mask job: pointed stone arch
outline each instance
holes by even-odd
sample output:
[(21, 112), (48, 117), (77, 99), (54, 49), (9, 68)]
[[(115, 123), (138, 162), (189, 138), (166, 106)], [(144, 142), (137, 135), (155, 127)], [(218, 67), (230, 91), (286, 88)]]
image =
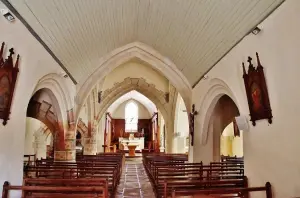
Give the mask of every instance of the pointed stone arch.
[[(133, 90), (135, 90), (139, 92), (151, 100), (157, 107), (157, 108), (161, 113), (165, 121), (166, 129), (166, 136), (167, 140), (170, 135), (169, 141), (173, 135), (172, 131), (173, 131), (174, 120), (172, 118), (170, 113), (173, 107), (173, 102), (167, 102), (165, 97), (165, 93), (162, 91), (157, 89), (154, 84), (147, 83), (145, 79), (141, 78), (126, 78), (121, 82), (119, 82), (114, 85), (114, 87), (104, 91), (101, 102), (99, 106), (99, 112), (96, 118), (95, 124), (99, 123), (102, 117), (105, 113), (111, 104), (123, 95)], [(170, 98), (174, 98), (177, 93), (175, 88), (172, 88), (170, 92)], [(167, 152), (172, 152), (172, 144), (174, 144), (170, 141), (167, 144)]]
[(57, 102), (58, 104), (56, 108), (59, 112), (61, 116), (61, 120), (60, 120), (64, 127), (65, 131), (67, 130), (68, 121), (67, 112), (71, 110), (74, 106), (74, 103), (72, 99), (72, 96), (66, 83), (64, 79), (59, 75), (55, 73), (50, 73), (41, 78), (35, 88), (32, 95), (33, 95), (38, 91), (42, 89), (46, 89), (51, 91), (53, 96)]
[(161, 112), (165, 120), (169, 119), (168, 112), (168, 105), (169, 105), (165, 100), (165, 94), (163, 91), (156, 89), (155, 85), (147, 83), (145, 79), (141, 78), (125, 78), (123, 82), (119, 82), (114, 85), (114, 87), (104, 91), (99, 109), (99, 113), (97, 116), (97, 122), (99, 122), (104, 113), (105, 113), (110, 105), (116, 100), (123, 95), (133, 90), (135, 90), (146, 96), (148, 98), (156, 105)]
[(206, 93), (203, 98), (200, 107), (201, 111), (199, 115), (196, 120), (198, 128), (197, 130), (201, 132), (200, 133), (195, 133), (200, 135), (199, 136), (194, 138), (199, 142), (204, 145), (206, 144), (209, 131), (209, 126), (210, 118), (216, 105), (216, 104), (222, 96), (226, 95), (231, 98), (236, 105), (239, 110), (239, 106), (237, 102), (236, 98), (231, 90), (225, 82), (219, 79), (215, 78), (210, 80), (210, 83), (207, 89)]
[(98, 69), (90, 76), (87, 79), (80, 88), (76, 97), (76, 102), (78, 106), (77, 116), (78, 115), (87, 97), (97, 83), (105, 78), (112, 70), (116, 68), (120, 65), (133, 59), (138, 59), (149, 64), (155, 69), (160, 72), (166, 77), (182, 96), (187, 107), (189, 112), (191, 101), (191, 96), (192, 90), (191, 86), (186, 78), (173, 62), (166, 57), (162, 55), (157, 51), (143, 43), (139, 42), (134, 42), (129, 44), (122, 47), (116, 49), (105, 56), (101, 58)]

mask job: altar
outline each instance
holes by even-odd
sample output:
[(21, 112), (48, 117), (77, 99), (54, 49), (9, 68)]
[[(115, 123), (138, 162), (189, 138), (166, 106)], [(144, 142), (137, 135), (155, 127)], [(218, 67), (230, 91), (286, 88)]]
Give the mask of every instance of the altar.
[(123, 148), (125, 150), (129, 150), (128, 146), (136, 146), (135, 150), (142, 151), (140, 150), (144, 149), (144, 137), (136, 138), (124, 138), (120, 137), (119, 140), (119, 148)]

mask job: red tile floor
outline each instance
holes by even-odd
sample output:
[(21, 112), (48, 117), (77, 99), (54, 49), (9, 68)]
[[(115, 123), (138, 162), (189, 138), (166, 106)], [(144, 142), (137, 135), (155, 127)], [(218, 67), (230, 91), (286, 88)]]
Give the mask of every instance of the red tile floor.
[(155, 195), (153, 191), (152, 186), (144, 169), (141, 158), (137, 158), (129, 159), (127, 157), (125, 164), (119, 186), (118, 186), (116, 194), (116, 198), (155, 198)]

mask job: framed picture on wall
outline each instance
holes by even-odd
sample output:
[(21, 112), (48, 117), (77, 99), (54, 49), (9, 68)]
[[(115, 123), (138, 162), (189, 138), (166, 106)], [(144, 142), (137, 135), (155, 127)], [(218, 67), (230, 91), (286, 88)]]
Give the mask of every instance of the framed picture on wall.
[(1, 47), (0, 54), (0, 117), (3, 121), (3, 125), (6, 125), (9, 118), (12, 101), (13, 96), (15, 87), (15, 84), (17, 79), (17, 75), (19, 71), (18, 66), (19, 59), (19, 55), (17, 56), (17, 60), (15, 65), (14, 67), (13, 58), (14, 51), (12, 47), (9, 51), (10, 52), (8, 58), (4, 60), (3, 57), (4, 44), (3, 42)]
[(252, 63), (252, 58), (249, 56), (247, 61), (249, 65), (247, 74), (244, 63), (242, 63), (243, 67), (243, 75), (246, 92), (247, 96), (250, 115), (253, 126), (255, 126), (257, 120), (266, 119), (267, 119), (270, 124), (272, 123), (272, 111), (270, 105), (269, 97), (265, 79), (264, 71), (259, 58), (258, 53), (256, 53), (257, 61), (257, 67), (255, 68)]

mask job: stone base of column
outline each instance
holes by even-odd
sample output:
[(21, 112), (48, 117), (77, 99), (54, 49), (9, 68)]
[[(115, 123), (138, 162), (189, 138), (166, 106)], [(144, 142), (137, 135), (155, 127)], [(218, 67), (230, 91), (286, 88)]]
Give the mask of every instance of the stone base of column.
[(54, 151), (54, 161), (76, 161), (76, 150), (69, 150), (67, 151)]
[(66, 151), (54, 151), (54, 161), (66, 161)]
[(86, 155), (96, 155), (97, 153), (97, 144), (85, 144), (83, 154)]
[(97, 148), (96, 139), (94, 138), (86, 138), (85, 141), (83, 154), (86, 155), (96, 155), (97, 153)]

